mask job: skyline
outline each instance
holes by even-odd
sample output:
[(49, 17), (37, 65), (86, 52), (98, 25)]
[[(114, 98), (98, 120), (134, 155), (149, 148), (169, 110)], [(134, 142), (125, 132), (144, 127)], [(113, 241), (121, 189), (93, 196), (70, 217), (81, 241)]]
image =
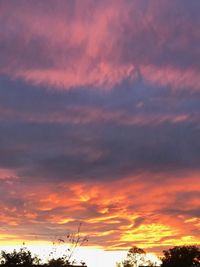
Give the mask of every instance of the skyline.
[(153, 1), (149, 0), (49, 0), (48, 2), (37, 0), (6, 1), (2, 0), (0, 4), (0, 178), (0, 246), (19, 246), (22, 242), (44, 244), (51, 243), (55, 236), (61, 237), (70, 231), (76, 231), (79, 222), (83, 222), (82, 232), (90, 237), (87, 247), (112, 251), (126, 251), (133, 245), (144, 248), (147, 252), (160, 254), (162, 250), (176, 245), (191, 244), (200, 244), (200, 82), (199, 74), (200, 66), (200, 2), (196, 0)]

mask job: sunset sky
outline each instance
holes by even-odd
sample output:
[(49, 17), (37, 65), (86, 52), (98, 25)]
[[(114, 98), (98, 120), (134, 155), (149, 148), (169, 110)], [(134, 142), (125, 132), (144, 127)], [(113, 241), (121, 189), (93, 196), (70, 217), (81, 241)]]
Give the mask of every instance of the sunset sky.
[(160, 254), (165, 248), (183, 244), (200, 244), (200, 48), (200, 0), (25, 0), (0, 0), (0, 248), (19, 246), (24, 240), (28, 244), (49, 245), (55, 237), (62, 237), (69, 231), (76, 231), (79, 222), (83, 222), (82, 233), (90, 237), (86, 248), (113, 251), (113, 255), (126, 251), (133, 245), (143, 248), (147, 251)]

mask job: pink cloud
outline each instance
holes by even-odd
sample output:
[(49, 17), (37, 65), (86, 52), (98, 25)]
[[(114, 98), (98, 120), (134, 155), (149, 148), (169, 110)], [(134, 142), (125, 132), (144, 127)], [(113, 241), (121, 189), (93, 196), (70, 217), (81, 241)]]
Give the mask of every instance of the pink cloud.
[(85, 125), (95, 123), (106, 122), (115, 123), (119, 125), (136, 125), (140, 126), (149, 125), (159, 125), (167, 122), (169, 123), (176, 124), (186, 122), (199, 122), (199, 118), (198, 114), (193, 114), (192, 116), (188, 113), (182, 113), (175, 115), (171, 112), (164, 114), (146, 114), (148, 113), (131, 114), (127, 112), (122, 109), (116, 110), (111, 110), (100, 107), (96, 107), (84, 106), (81, 105), (77, 106), (70, 106), (65, 108), (61, 110), (45, 113), (33, 112), (35, 111), (30, 112), (16, 111), (15, 109), (7, 108), (1, 108), (0, 120), (4, 120), (13, 119), (26, 122), (33, 122), (41, 124), (46, 123), (51, 123), (64, 124), (68, 123), (80, 125)]
[[(85, 1), (84, 5), (79, 0), (72, 2), (61, 1), (57, 2), (50, 1), (48, 6), (39, 1), (36, 5), (33, 1), (27, 2), (23, 1), (17, 4), (10, 2), (1, 4), (1, 25), (4, 25), (0, 33), (2, 48), (2, 61), (0, 67), (1, 72), (13, 78), (21, 78), (32, 83), (59, 88), (68, 88), (80, 86), (89, 86), (111, 88), (126, 79), (136, 80), (141, 76), (146, 82), (175, 88), (190, 87), (197, 90), (200, 83), (198, 75), (199, 66), (195, 61), (199, 55), (199, 48), (195, 46), (199, 39), (197, 32), (193, 30), (195, 20), (188, 16), (185, 9), (181, 7), (180, 12), (176, 15), (176, 5), (163, 0), (156, 4), (149, 1), (145, 3), (140, 1)], [(9, 12), (13, 16), (6, 16)]]

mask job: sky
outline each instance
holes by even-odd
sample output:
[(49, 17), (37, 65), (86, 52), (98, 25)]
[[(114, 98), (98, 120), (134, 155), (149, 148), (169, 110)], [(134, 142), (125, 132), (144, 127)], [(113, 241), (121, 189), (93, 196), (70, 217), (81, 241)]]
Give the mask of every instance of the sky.
[(0, 247), (19, 245), (23, 242), (42, 245), (49, 244), (57, 237), (64, 237), (68, 231), (76, 231), (78, 225), (82, 221), (82, 234), (89, 236), (87, 248), (111, 251), (116, 255), (128, 250), (132, 245), (140, 247), (151, 253), (162, 253), (162, 249), (185, 244), (200, 244), (200, 76), (200, 0), (194, 0), (83, 0), (19, 0), (0, 0)]

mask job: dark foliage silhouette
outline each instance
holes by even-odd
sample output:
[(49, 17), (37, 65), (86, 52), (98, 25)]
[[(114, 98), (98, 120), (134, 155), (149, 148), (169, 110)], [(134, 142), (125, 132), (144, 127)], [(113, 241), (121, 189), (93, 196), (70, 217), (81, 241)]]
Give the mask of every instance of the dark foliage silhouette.
[(65, 259), (67, 258), (62, 257), (61, 258), (53, 259), (49, 260), (47, 266), (52, 267), (59, 267), (70, 266), (70, 264), (68, 260)]
[(32, 256), (31, 252), (26, 248), (24, 247), (20, 249), (20, 251), (13, 250), (13, 252), (11, 252), (1, 251), (1, 265), (8, 266), (24, 266), (29, 267), (35, 265), (39, 265), (40, 261), (40, 259), (36, 256)]
[(200, 251), (199, 247), (194, 245), (189, 245), (191, 246), (177, 246), (173, 248), (163, 251), (164, 255), (164, 256), (162, 259), (162, 263), (161, 267), (200, 267)]

